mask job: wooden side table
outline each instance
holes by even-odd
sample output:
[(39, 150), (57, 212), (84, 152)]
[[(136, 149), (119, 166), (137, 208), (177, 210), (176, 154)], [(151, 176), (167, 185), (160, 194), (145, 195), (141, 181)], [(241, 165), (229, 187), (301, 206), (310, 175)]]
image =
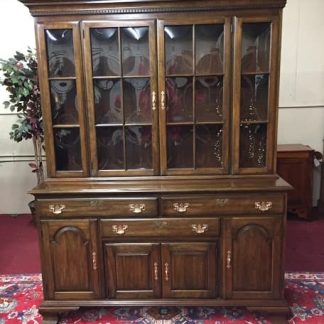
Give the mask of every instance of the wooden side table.
[(292, 185), (294, 189), (288, 193), (288, 212), (296, 214), (299, 218), (309, 219), (311, 218), (313, 186), (313, 179), (314, 157), (315, 151), (307, 145), (297, 144), (286, 144), (284, 145), (278, 145), (277, 154), (277, 173), (285, 180)]

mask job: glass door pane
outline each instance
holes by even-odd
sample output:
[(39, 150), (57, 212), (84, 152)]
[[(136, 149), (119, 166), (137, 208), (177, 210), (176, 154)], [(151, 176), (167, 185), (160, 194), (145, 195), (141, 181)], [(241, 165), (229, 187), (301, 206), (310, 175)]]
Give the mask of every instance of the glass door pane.
[(88, 84), (89, 95), (92, 99), (90, 113), (93, 119), (90, 135), (96, 145), (93, 152), (97, 152), (92, 157), (94, 168), (92, 172), (96, 175), (152, 174), (155, 167), (154, 162), (153, 142), (156, 140), (153, 129), (154, 116), (152, 107), (153, 101), (153, 92), (156, 88), (153, 81), (151, 59), (153, 49), (149, 47), (153, 37), (152, 27), (153, 23), (147, 22), (140, 23), (122, 22), (116, 22), (107, 24), (99, 23), (84, 23), (86, 37), (90, 41), (86, 51), (86, 58), (91, 57), (92, 65), (86, 72), (90, 77)]
[[(75, 41), (75, 33), (77, 33), (77, 27), (72, 24), (59, 23), (52, 27), (42, 25), (38, 25), (41, 44), (45, 44), (46, 54), (48, 65), (44, 73), (47, 77), (47, 86), (44, 87), (44, 95), (46, 103), (44, 109), (45, 113), (44, 122), (51, 124), (52, 131), (52, 143), (47, 145), (46, 149), (49, 158), (55, 156), (55, 163), (53, 169), (48, 171), (51, 176), (55, 176), (64, 175), (66, 171), (71, 175), (80, 175), (84, 170), (84, 161), (85, 161), (82, 145), (83, 139), (81, 130), (83, 122), (80, 95), (81, 81), (77, 75), (77, 70), (81, 68), (77, 66), (76, 62)], [(47, 106), (50, 111), (47, 118)]]
[(273, 154), (271, 151), (274, 146), (274, 135), (273, 129), (276, 116), (276, 110), (274, 98), (276, 94), (274, 84), (277, 63), (270, 53), (275, 52), (277, 45), (274, 38), (278, 29), (276, 21), (262, 21), (262, 18), (238, 18), (235, 44), (240, 47), (234, 52), (238, 55), (235, 61), (240, 63), (236, 68), (235, 83), (238, 86), (235, 92), (241, 94), (234, 97), (234, 105), (239, 112), (236, 116), (239, 127), (234, 129), (234, 141), (239, 141), (238, 145), (233, 145), (239, 149), (235, 154), (234, 159), (237, 163), (235, 168), (237, 173), (268, 173), (271, 167)]
[(163, 173), (172, 174), (182, 174), (225, 173), (224, 137), (227, 137), (227, 125), (225, 129), (225, 122), (228, 112), (224, 99), (224, 86), (228, 79), (228, 67), (225, 63), (229, 58), (224, 59), (225, 49), (229, 43), (224, 41), (228, 26), (225, 20), (219, 23), (211, 22), (197, 23), (190, 25), (176, 25), (165, 22), (160, 23), (164, 41), (163, 60), (164, 81), (161, 88), (165, 90), (165, 103), (164, 107), (166, 140), (165, 144), (167, 156)]

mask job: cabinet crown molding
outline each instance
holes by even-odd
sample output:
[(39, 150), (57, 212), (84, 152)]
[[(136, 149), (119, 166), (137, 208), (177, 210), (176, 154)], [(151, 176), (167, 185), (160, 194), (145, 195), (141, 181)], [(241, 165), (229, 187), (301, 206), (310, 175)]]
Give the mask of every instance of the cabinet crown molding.
[(59, 0), (55, 1), (43, 0), (18, 0), (28, 7), (31, 13), (34, 17), (41, 16), (77, 15), (102, 14), (120, 14), (143, 13), (174, 12), (206, 11), (217, 10), (256, 9), (267, 9), (271, 8), (276, 9), (283, 8), (286, 4), (286, 0), (208, 0), (201, 3), (191, 0), (140, 0), (89, 0), (85, 1), (75, 0)]

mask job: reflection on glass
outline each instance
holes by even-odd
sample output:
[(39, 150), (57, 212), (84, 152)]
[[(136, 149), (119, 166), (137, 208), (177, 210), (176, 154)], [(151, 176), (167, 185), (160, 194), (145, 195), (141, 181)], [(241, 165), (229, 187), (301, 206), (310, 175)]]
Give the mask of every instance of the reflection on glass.
[(223, 121), (223, 77), (201, 77), (196, 79), (195, 99), (196, 109), (196, 121), (200, 122), (217, 121)]
[(223, 151), (222, 147), (223, 139), (223, 130), (222, 126), (214, 125), (200, 125), (196, 127), (196, 168), (209, 168), (214, 167), (219, 168), (223, 166)]
[(127, 169), (152, 169), (152, 132), (150, 126), (134, 126), (132, 127), (127, 127), (125, 131), (126, 135)]
[(193, 168), (193, 126), (168, 126), (167, 129), (167, 168)]
[(145, 76), (149, 75), (150, 70), (149, 49), (148, 31), (148, 27), (128, 27), (121, 29), (122, 55), (122, 65), (123, 75), (129, 75)]
[(53, 124), (78, 124), (78, 114), (76, 102), (76, 88), (74, 80), (58, 80), (54, 81), (50, 81), (51, 101), (52, 114)]
[(124, 169), (124, 159), (123, 136), (123, 127), (97, 127), (96, 131), (97, 139), (97, 146), (98, 168), (101, 170), (109, 170)]
[(118, 28), (95, 28), (91, 30), (91, 44), (92, 58), (93, 76), (113, 76), (120, 75), (120, 58), (118, 40)]
[(47, 29), (45, 33), (47, 48), (48, 63), (49, 77), (71, 77), (75, 75), (74, 57), (73, 44), (73, 33), (71, 29)]
[(196, 25), (195, 32), (195, 38), (196, 42), (195, 46), (196, 50), (196, 73), (201, 75), (202, 74), (212, 74), (223, 73), (223, 62), (224, 40), (224, 25)]
[(269, 72), (270, 41), (271, 33), (271, 23), (247, 23), (243, 24), (242, 31), (242, 54), (241, 63), (242, 73), (249, 72)]
[(95, 112), (95, 116), (96, 124), (122, 123), (123, 117), (122, 111), (121, 92), (121, 80), (116, 80), (103, 79), (99, 80), (94, 80), (94, 94)]
[(82, 170), (81, 156), (80, 137), (80, 133), (79, 128), (54, 128), (55, 153), (56, 163), (56, 168), (58, 171), (71, 170)]
[(150, 80), (145, 78), (134, 78), (132, 79), (125, 79), (124, 84), (124, 99), (125, 119), (127, 123), (146, 122), (151, 122), (151, 99)]
[(178, 77), (176, 78), (167, 78), (165, 86), (167, 95), (166, 101), (167, 111), (167, 121), (170, 122), (188, 121), (192, 121), (193, 117), (193, 84), (192, 77)]
[(264, 74), (262, 75), (246, 75), (242, 76), (241, 81), (241, 110), (240, 115), (242, 121), (265, 120), (267, 119), (268, 103), (268, 75)]
[(193, 63), (192, 40), (193, 37), (192, 32), (192, 26), (167, 26), (164, 28), (165, 40), (165, 68), (167, 75), (180, 74), (188, 74), (192, 73), (193, 69)]
[(261, 167), (265, 167), (266, 159), (266, 144), (267, 124), (240, 124), (240, 167), (245, 168)]

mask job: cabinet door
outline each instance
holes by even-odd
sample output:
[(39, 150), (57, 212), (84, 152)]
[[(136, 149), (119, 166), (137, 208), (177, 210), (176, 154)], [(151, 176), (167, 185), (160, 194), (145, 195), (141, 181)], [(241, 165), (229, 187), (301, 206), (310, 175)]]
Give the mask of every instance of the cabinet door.
[(279, 45), (280, 40), (279, 33), (279, 17), (245, 17), (236, 19), (235, 23), (234, 44), (234, 62), (233, 119), (233, 139), (232, 152), (234, 164), (232, 172), (242, 174), (273, 173), (274, 166), (277, 119), (278, 93)]
[(230, 39), (230, 23), (229, 18), (209, 19), (205, 16), (204, 18), (191, 19), (185, 16), (183, 19), (158, 21), (158, 48), (159, 80), (160, 110), (160, 124), (161, 170), (162, 174), (220, 174), (228, 172), (228, 149), (229, 97)]
[(106, 291), (109, 298), (127, 299), (138, 298), (147, 298), (160, 297), (161, 292), (160, 256), (160, 245), (151, 243), (106, 243), (104, 246), (106, 283)]
[(88, 114), (90, 132), (89, 136), (91, 161), (91, 171), (93, 176), (122, 175), (150, 175), (158, 173), (157, 114), (156, 55), (156, 37), (153, 21), (139, 21), (83, 22), (83, 28), (85, 37), (84, 46), (84, 64), (86, 72)]
[(233, 217), (224, 219), (224, 237), (225, 243), (223, 247), (223, 254), (224, 296), (227, 298), (240, 299), (259, 298), (281, 298), (283, 289), (282, 262), (282, 238), (283, 233), (281, 217)]
[(39, 70), (43, 117), (46, 143), (46, 148), (47, 160), (52, 163), (47, 163), (48, 175), (52, 177), (69, 176), (84, 176), (88, 175), (88, 164), (85, 143), (85, 132), (82, 87), (81, 56), (79, 24), (72, 22), (55, 22), (57, 23), (41, 24), (37, 24), (37, 34), (39, 62)]
[(88, 220), (55, 220), (47, 221), (41, 221), (42, 245), (42, 256), (44, 283), (44, 290), (46, 299), (94, 299), (99, 297), (99, 261), (97, 260), (96, 221)]
[(216, 284), (217, 280), (216, 261), (216, 257), (217, 253), (216, 248), (216, 244), (212, 243), (197, 243), (168, 243), (162, 244), (162, 273), (163, 297), (168, 298), (212, 298), (216, 296)]

